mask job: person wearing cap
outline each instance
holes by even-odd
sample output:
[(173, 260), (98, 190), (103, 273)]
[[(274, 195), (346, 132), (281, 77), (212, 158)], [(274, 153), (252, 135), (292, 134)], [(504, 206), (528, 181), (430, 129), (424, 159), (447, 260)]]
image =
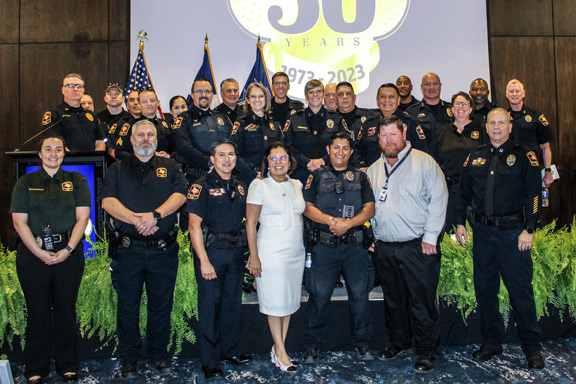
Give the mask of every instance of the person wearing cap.
[(93, 112), (84, 109), (81, 105), (81, 100), (84, 93), (84, 79), (80, 74), (72, 73), (66, 76), (63, 81), (62, 92), (64, 99), (62, 103), (49, 110), (44, 113), (42, 121), (42, 130), (49, 134), (56, 134), (62, 136), (65, 140), (67, 144), (66, 149), (72, 151), (84, 151), (105, 150), (105, 133), (98, 121)]
[(109, 83), (105, 90), (104, 101), (106, 105), (106, 108), (98, 113), (98, 118), (106, 127), (106, 134), (110, 131), (111, 127), (120, 120), (129, 117), (129, 113), (123, 109), (122, 105), (124, 101), (123, 90), (117, 83)]

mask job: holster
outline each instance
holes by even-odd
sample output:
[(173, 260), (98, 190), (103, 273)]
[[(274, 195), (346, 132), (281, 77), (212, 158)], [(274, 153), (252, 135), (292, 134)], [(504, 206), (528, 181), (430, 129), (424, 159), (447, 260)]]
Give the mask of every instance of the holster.
[(105, 224), (108, 242), (108, 256), (112, 259), (116, 259), (118, 255), (118, 248), (121, 242), (121, 235), (110, 223), (106, 221)]

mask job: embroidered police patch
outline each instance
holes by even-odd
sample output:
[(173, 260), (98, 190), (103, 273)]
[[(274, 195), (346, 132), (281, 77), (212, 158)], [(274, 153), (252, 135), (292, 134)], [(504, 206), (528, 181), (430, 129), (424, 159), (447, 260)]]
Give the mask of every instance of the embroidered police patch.
[(47, 124), (51, 123), (51, 113), (52, 112), (48, 111), (43, 115), (42, 125), (47, 125)]
[(310, 175), (308, 179), (307, 180), (305, 187), (305, 189), (309, 189), (311, 185), (313, 179), (313, 175)]
[(237, 132), (240, 125), (240, 122), (236, 121), (233, 126), (233, 128), (231, 132), (231, 135), (235, 135)]
[(167, 169), (163, 167), (160, 167), (156, 169), (156, 173), (157, 177), (162, 178), (166, 178), (167, 176)]
[(193, 184), (191, 187), (187, 196), (188, 199), (195, 200), (199, 198), (201, 190), (202, 190), (202, 186), (198, 184)]
[(541, 114), (538, 119), (539, 119), (539, 121), (543, 124), (541, 125), (548, 126), (549, 124), (549, 123), (543, 114)]
[(181, 124), (183, 119), (182, 117), (178, 117), (174, 120), (172, 128), (175, 129), (177, 129), (181, 127)]
[(536, 155), (535, 152), (531, 151), (530, 150), (527, 154), (527, 156), (529, 160), (531, 165), (534, 166), (539, 166), (539, 163)]
[(68, 192), (73, 191), (73, 183), (71, 182), (65, 182), (63, 183), (62, 184), (62, 190)]

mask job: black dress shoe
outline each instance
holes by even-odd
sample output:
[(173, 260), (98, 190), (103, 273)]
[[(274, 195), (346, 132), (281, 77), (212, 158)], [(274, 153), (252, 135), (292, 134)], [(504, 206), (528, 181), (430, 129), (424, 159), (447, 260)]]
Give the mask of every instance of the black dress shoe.
[(492, 358), (493, 356), (501, 354), (503, 351), (502, 346), (486, 345), (482, 345), (480, 348), (473, 353), (473, 358), (480, 361), (486, 361)]
[(65, 373), (63, 377), (63, 382), (66, 383), (70, 382), (74, 382), (78, 381), (78, 377), (79, 378), (77, 373)]
[(319, 357), (319, 350), (314, 348), (309, 348), (305, 351), (304, 356), (304, 363), (307, 364), (313, 364), (317, 362)]
[(417, 361), (414, 366), (414, 370), (418, 373), (427, 373), (433, 370), (435, 361), (435, 357), (431, 355), (425, 354), (419, 356)]
[(404, 349), (401, 348), (394, 345), (389, 345), (383, 350), (379, 353), (378, 358), (378, 359), (383, 360), (390, 360), (395, 358), (400, 354), (408, 350), (408, 348)]
[(224, 376), (223, 375), (223, 373), (220, 367), (208, 366), (202, 366), (202, 370), (206, 379), (212, 379), (220, 377)]
[(172, 368), (172, 364), (170, 360), (166, 358), (162, 358), (164, 359), (153, 360), (149, 361), (149, 365), (155, 368), (159, 376), (165, 376), (171, 374), (173, 370)]
[(134, 378), (138, 377), (138, 366), (137, 361), (132, 361), (124, 360), (126, 361), (122, 361), (121, 372), (121, 377), (124, 378)]
[(230, 363), (234, 365), (242, 365), (247, 364), (253, 361), (253, 357), (246, 355), (238, 355), (231, 357), (227, 358), (223, 358), (222, 361)]
[(545, 361), (540, 351), (539, 350), (526, 355), (528, 363), (528, 367), (532, 369), (543, 369), (545, 366)]
[(42, 384), (42, 377), (38, 377), (33, 379), (28, 378), (27, 380), (27, 384)]

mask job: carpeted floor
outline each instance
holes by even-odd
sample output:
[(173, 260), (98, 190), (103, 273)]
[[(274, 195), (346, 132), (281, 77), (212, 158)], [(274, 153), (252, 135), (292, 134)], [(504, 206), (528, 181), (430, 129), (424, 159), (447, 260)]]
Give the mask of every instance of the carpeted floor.
[[(314, 365), (299, 365), (297, 373), (292, 374), (280, 372), (270, 361), (268, 355), (255, 355), (253, 364), (240, 367), (222, 365), (226, 377), (208, 381), (212, 383), (288, 383), (292, 384), (307, 383), (323, 384), (374, 383), (522, 383), (576, 383), (576, 338), (547, 341), (543, 343), (543, 351), (548, 365), (542, 370), (531, 370), (527, 368), (524, 356), (518, 344), (505, 345), (504, 353), (485, 363), (479, 363), (471, 358), (471, 354), (477, 346), (471, 345), (462, 347), (458, 346), (444, 347), (434, 370), (427, 374), (416, 374), (412, 368), (416, 358), (412, 352), (402, 355), (393, 360), (384, 362), (378, 360), (366, 362), (358, 361), (354, 352), (322, 352), (319, 363)], [(200, 368), (200, 361), (196, 358), (174, 358), (174, 374), (163, 378), (159, 377), (141, 361), (138, 379), (122, 380), (119, 373), (119, 361), (115, 359), (82, 360), (81, 376), (79, 383), (87, 384), (106, 383), (206, 383)], [(25, 383), (21, 364), (11, 364), (16, 384)], [(44, 380), (45, 384), (62, 383), (61, 378), (54, 374)], [(302, 353), (294, 353), (292, 357), (298, 359), (302, 358)]]

